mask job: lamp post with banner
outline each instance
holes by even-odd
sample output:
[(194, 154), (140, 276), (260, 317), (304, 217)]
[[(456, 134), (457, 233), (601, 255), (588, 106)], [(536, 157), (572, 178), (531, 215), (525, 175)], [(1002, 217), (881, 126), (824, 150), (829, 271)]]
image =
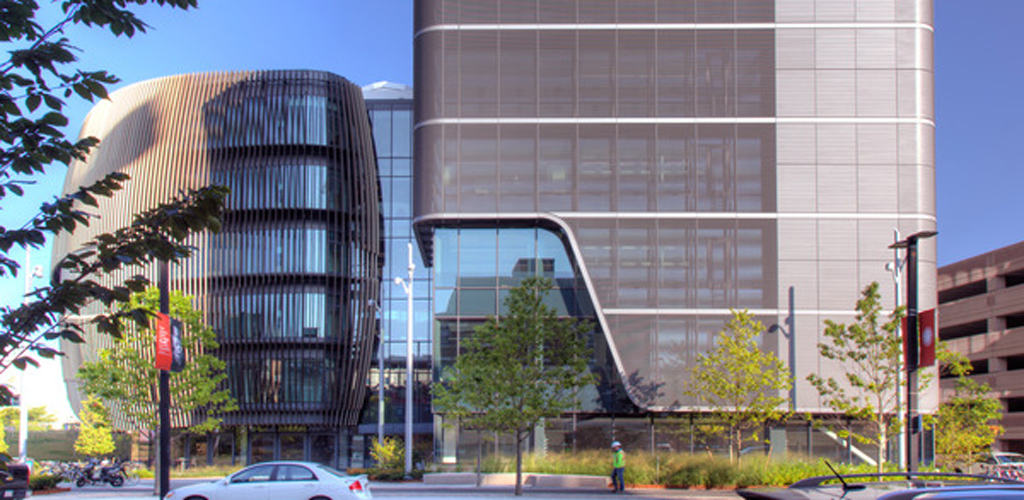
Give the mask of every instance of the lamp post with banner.
[[(919, 395), (917, 391), (918, 377), (917, 371), (921, 363), (921, 347), (919, 327), (918, 296), (918, 246), (919, 240), (933, 237), (938, 233), (934, 231), (920, 231), (892, 244), (891, 249), (906, 249), (907, 301), (906, 299), (907, 312), (904, 335), (904, 345), (906, 373), (906, 423), (908, 427), (906, 435), (906, 468), (908, 472), (916, 471), (920, 458), (920, 449), (915, 438), (919, 431), (914, 412)], [(923, 346), (930, 349), (930, 361), (934, 364), (934, 315), (931, 314), (930, 343)]]

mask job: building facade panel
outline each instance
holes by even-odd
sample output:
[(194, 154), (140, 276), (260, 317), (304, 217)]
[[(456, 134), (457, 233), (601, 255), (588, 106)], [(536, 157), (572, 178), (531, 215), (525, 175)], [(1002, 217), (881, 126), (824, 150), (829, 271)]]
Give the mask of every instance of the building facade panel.
[[(602, 411), (693, 410), (693, 402), (680, 395), (695, 355), (709, 346), (731, 308), (756, 310), (771, 326), (794, 314), (803, 335), (818, 331), (823, 320), (852, 310), (864, 285), (892, 280), (887, 270), (894, 227), (906, 234), (934, 228), (934, 155), (920, 138), (933, 133), (930, 44), (932, 29), (923, 5), (901, 1), (785, 0), (740, 2), (526, 1), (515, 5), (536, 13), (536, 21), (511, 20), (497, 13), (505, 3), (492, 0), (420, 0), (414, 43), (420, 53), (437, 53), (438, 65), (416, 67), (417, 92), (427, 87), (443, 93), (445, 106), (421, 105), (416, 116), (416, 226), (420, 243), (439, 285), (462, 287), (462, 271), (476, 266), (461, 253), (452, 256), (450, 233), (541, 226), (559, 236), (585, 306), (591, 309), (608, 352), (594, 351), (633, 405)], [(763, 337), (763, 346), (786, 358), (807, 359), (815, 355), (813, 342), (801, 343), (791, 356), (777, 334)], [(802, 381), (794, 405), (813, 411), (826, 410)], [(798, 381), (810, 373), (833, 373), (838, 369), (805, 363), (794, 368)], [(904, 70), (917, 70), (914, 90), (905, 95), (898, 76)], [(465, 331), (458, 313), (446, 316), (442, 332)], [(922, 275), (934, 267), (934, 247), (922, 246)], [(510, 69), (537, 86), (520, 89)], [(651, 399), (643, 383), (666, 384)], [(885, 304), (894, 304), (893, 291), (883, 286)], [(916, 136), (911, 140), (900, 137), (906, 127)], [(694, 339), (675, 346), (665, 339)]]

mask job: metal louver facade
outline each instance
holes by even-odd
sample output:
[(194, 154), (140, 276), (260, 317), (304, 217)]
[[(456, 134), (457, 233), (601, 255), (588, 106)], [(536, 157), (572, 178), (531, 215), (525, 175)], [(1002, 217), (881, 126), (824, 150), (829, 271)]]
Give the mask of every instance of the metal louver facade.
[[(81, 135), (98, 137), (102, 142), (86, 161), (73, 163), (67, 175), (65, 193), (117, 170), (131, 175), (131, 181), (111, 198), (100, 200), (99, 217), (91, 226), (54, 242), (54, 259), (79, 248), (97, 234), (129, 224), (133, 213), (149, 208), (187, 188), (215, 184), (230, 187), (221, 233), (200, 235), (191, 243), (198, 249), (190, 260), (171, 268), (171, 288), (193, 296), (195, 306), (219, 335), (219, 356), (227, 362), (228, 384), (241, 409), (226, 416), (226, 426), (304, 426), (307, 432), (339, 433), (357, 424), (376, 338), (375, 300), (379, 297), (383, 251), (381, 202), (372, 134), (360, 88), (339, 76), (320, 71), (257, 71), (182, 75), (142, 82), (119, 90), (93, 109), (83, 126)], [(72, 405), (80, 407), (80, 393), (74, 374), (83, 361), (91, 360), (110, 340), (93, 334), (85, 346), (65, 345), (64, 372)], [(309, 444), (306, 459), (335, 463), (323, 446)], [(188, 426), (187, 416), (177, 415), (175, 427)], [(143, 270), (155, 282), (155, 268)]]
[[(488, 315), (496, 313), (522, 262), (551, 262), (535, 272), (566, 280), (565, 292), (583, 299), (578, 316), (592, 314), (600, 328), (594, 354), (597, 369), (617, 375), (633, 409), (590, 398), (580, 402), (604, 413), (702, 411), (701, 402), (683, 393), (697, 356), (710, 348), (733, 310), (749, 310), (770, 328), (761, 338), (762, 349), (776, 353), (791, 368), (796, 386), (790, 395), (794, 410), (825, 413), (829, 409), (806, 379), (808, 374), (842, 374), (843, 366), (819, 358), (815, 348), (825, 319), (850, 323), (860, 291), (871, 282), (889, 283), (893, 228), (906, 235), (935, 228), (932, 0), (417, 0), (415, 22), (415, 224), (425, 261), (434, 268), (435, 347), (440, 365), (452, 362), (463, 337)], [(927, 244), (920, 255), (921, 297), (934, 297), (935, 245)], [(883, 304), (895, 304), (892, 287), (883, 287)]]

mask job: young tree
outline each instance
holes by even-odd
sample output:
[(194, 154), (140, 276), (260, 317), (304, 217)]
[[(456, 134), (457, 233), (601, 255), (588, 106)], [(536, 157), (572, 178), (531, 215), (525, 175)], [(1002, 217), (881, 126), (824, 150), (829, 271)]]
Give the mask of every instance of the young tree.
[(714, 348), (707, 352), (699, 354), (695, 364), (690, 371), (690, 383), (685, 393), (696, 398), (710, 409), (716, 425), (707, 429), (713, 433), (725, 432), (728, 440), (730, 461), (737, 461), (744, 438), (755, 437), (766, 422), (783, 418), (788, 414), (788, 410), (782, 407), (787, 400), (782, 394), (789, 390), (792, 384), (792, 379), (786, 366), (774, 353), (760, 350), (758, 340), (766, 330), (763, 324), (755, 320), (749, 311), (732, 311), (732, 317), (717, 336)]
[(945, 466), (953, 468), (965, 468), (974, 463), (977, 455), (989, 449), (996, 438), (1005, 429), (997, 423), (1002, 417), (1002, 403), (990, 394), (991, 389), (987, 384), (975, 382), (969, 376), (973, 368), (965, 355), (949, 350), (945, 343), (940, 343), (938, 357), (943, 369), (957, 378), (952, 396), (946, 397), (940, 405), (936, 414), (927, 416), (927, 424), (935, 429), (936, 452)]
[(522, 495), (522, 443), (544, 419), (557, 417), (576, 406), (575, 390), (590, 381), (588, 366), (589, 355), (584, 336), (590, 329), (589, 325), (570, 318), (559, 318), (555, 310), (544, 304), (544, 299), (552, 286), (547, 278), (530, 277), (524, 280), (506, 299), (507, 315), (492, 317), (476, 328), (473, 336), (463, 342), (463, 349), (452, 366), (444, 371), (441, 383), (434, 386), (435, 408), (450, 418), (475, 429), (513, 433), (516, 445), (516, 495)]
[[(44, 405), (39, 407), (32, 407), (28, 409), (28, 425), (30, 431), (40, 431), (49, 430), (53, 424), (57, 421), (57, 417), (49, 413)], [(17, 407), (5, 407), (0, 410), (0, 425), (6, 427), (19, 428), (20, 424), (20, 409)]]
[[(102, 350), (98, 361), (83, 363), (78, 373), (87, 394), (101, 398), (127, 418), (126, 430), (150, 431), (158, 428), (158, 414), (154, 395), (158, 393), (159, 372), (154, 365), (155, 331), (151, 328), (127, 328), (124, 335), (111, 348)], [(222, 413), (237, 409), (237, 405), (227, 389), (218, 389), (219, 384), (226, 378), (225, 363), (209, 352), (219, 347), (215, 333), (202, 320), (202, 313), (192, 307), (191, 298), (175, 290), (170, 297), (170, 315), (183, 323), (182, 343), (187, 361), (184, 371), (170, 374), (172, 411), (189, 416), (189, 432), (201, 434), (216, 431), (223, 420)], [(155, 288), (148, 288), (145, 292), (132, 295), (128, 308), (155, 312), (159, 310), (159, 291)]]
[(91, 397), (85, 401), (80, 415), (81, 425), (79, 434), (74, 444), (74, 448), (76, 452), (89, 457), (97, 457), (110, 454), (116, 449), (112, 434), (112, 430), (108, 418), (107, 413), (101, 401), (94, 397)]
[[(35, 20), (39, 5), (35, 0), (9, 0), (1, 6), (0, 44), (9, 58), (0, 62), (0, 202), (8, 201), (7, 195), (22, 196), (25, 188), (55, 164), (69, 164), (73, 159), (84, 160), (98, 141), (92, 137), (69, 142), (62, 129), (69, 124), (63, 110), (67, 99), (76, 97), (90, 101), (107, 96), (106, 86), (119, 81), (106, 71), (88, 71), (76, 68), (77, 56), (70, 40), (65, 37), (65, 27), (74, 24), (96, 27), (127, 38), (148, 28), (131, 10), (148, 3), (183, 9), (195, 7), (198, 0), (63, 0), (63, 17), (46, 29)], [(210, 187), (186, 192), (164, 204), (135, 215), (132, 224), (118, 231), (97, 236), (84, 252), (71, 255), (54, 266), (61, 271), (62, 281), (35, 291), (26, 305), (0, 308), (0, 373), (12, 366), (19, 368), (36, 364), (35, 357), (51, 358), (60, 354), (49, 341), (61, 338), (75, 342), (83, 341), (81, 326), (60, 323), (60, 317), (78, 313), (86, 304), (97, 301), (107, 306), (127, 300), (130, 292), (143, 290), (147, 282), (143, 276), (129, 276), (117, 286), (106, 286), (97, 278), (160, 259), (175, 262), (191, 254), (185, 239), (193, 233), (219, 229), (219, 215), (227, 190), (221, 187)], [(94, 217), (81, 207), (97, 206), (97, 197), (109, 197), (128, 180), (127, 175), (115, 172), (66, 196), (42, 205), (38, 214), (14, 228), (0, 227), (0, 277), (19, 274), (19, 263), (8, 255), (14, 247), (40, 249), (48, 238), (62, 232), (72, 232)], [(92, 321), (100, 332), (118, 335), (122, 317), (146, 321), (142, 313), (123, 309), (116, 313), (97, 315)], [(9, 389), (0, 386), (0, 404), (7, 404), (12, 396)]]
[(826, 320), (823, 334), (826, 341), (818, 345), (819, 354), (824, 358), (837, 362), (841, 365), (844, 376), (840, 379), (812, 374), (806, 378), (817, 390), (827, 406), (849, 418), (867, 423), (867, 433), (856, 433), (847, 427), (836, 432), (842, 437), (877, 446), (877, 471), (883, 472), (886, 445), (890, 438), (899, 432), (900, 423), (897, 417), (903, 408), (897, 397), (897, 387), (901, 371), (902, 339), (900, 327), (904, 312), (902, 308), (893, 311), (883, 324), (878, 282), (873, 282), (863, 290), (861, 299), (857, 303), (856, 323), (845, 325)]
[(402, 471), (405, 463), (405, 449), (402, 440), (398, 438), (385, 437), (382, 443), (379, 439), (373, 439), (371, 445), (370, 454), (377, 464), (377, 468), (384, 472)]

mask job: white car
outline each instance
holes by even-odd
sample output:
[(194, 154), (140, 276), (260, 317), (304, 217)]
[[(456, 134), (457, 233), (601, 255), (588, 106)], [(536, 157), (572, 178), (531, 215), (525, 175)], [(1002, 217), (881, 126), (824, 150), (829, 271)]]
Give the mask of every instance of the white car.
[(171, 491), (165, 496), (165, 500), (315, 500), (368, 499), (372, 498), (366, 475), (351, 476), (327, 466), (315, 463), (289, 461), (260, 463), (248, 467), (217, 481), (183, 487)]

